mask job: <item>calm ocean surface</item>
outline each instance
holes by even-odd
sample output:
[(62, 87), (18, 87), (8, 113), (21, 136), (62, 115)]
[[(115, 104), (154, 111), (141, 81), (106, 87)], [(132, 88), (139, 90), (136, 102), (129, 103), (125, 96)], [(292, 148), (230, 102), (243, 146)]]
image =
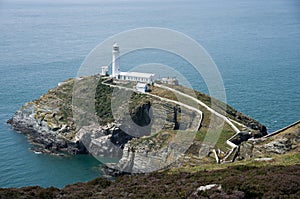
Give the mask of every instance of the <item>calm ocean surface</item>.
[[(238, 110), (256, 119), (267, 126), (270, 132), (289, 124), (300, 118), (300, 1), (286, 0), (230, 0), (225, 2), (220, 0), (166, 1), (161, 2), (156, 0), (90, 1), (83, 3), (79, 1), (62, 1), (58, 3), (43, 1), (20, 2), (4, 0), (0, 2), (0, 187), (16, 187), (33, 185), (62, 187), (69, 183), (89, 180), (101, 175), (98, 167), (100, 163), (90, 156), (80, 156), (64, 158), (35, 154), (28, 150), (30, 146), (24, 136), (12, 131), (6, 122), (22, 104), (37, 98), (65, 79), (76, 76), (77, 71), (87, 54), (98, 44), (108, 37), (119, 32), (134, 28), (154, 26), (173, 29), (184, 33), (196, 40), (205, 48), (215, 61), (222, 75), (227, 93), (227, 102)], [(206, 92), (205, 85), (192, 85), (195, 87)], [(197, 77), (190, 76), (191, 84)]]

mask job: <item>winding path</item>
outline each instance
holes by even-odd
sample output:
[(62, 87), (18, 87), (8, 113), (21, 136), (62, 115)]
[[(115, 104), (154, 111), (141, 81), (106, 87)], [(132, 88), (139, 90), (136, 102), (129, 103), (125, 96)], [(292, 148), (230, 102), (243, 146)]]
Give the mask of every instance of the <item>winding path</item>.
[(232, 123), (234, 122), (240, 125), (245, 126), (238, 122), (230, 119), (214, 110), (198, 99), (179, 91), (163, 85), (157, 84), (155, 84), (155, 86), (172, 91), (173, 92), (188, 98), (194, 101), (200, 105), (204, 107), (213, 114), (214, 114), (223, 119), (224, 119), (225, 122), (231, 126), (231, 127), (236, 133), (231, 137), (227, 140), (226, 139), (226, 144), (230, 146), (231, 148), (223, 159), (221, 161), (216, 151), (214, 149), (213, 152), (214, 152), (217, 163), (224, 162), (232, 155), (232, 153), (236, 152), (238, 147), (237, 145), (230, 141), (233, 137), (237, 136), (240, 132), (240, 130)]
[[(190, 99), (202, 106), (212, 113), (221, 118), (237, 133), (227, 140), (226, 139), (226, 144), (230, 146), (231, 148), (223, 160), (226, 161), (229, 156), (234, 152), (235, 152), (238, 147), (238, 146), (230, 141), (231, 139), (240, 133), (240, 130), (232, 123), (234, 122), (238, 124), (243, 126), (243, 125), (233, 120), (228, 118), (225, 116), (214, 110), (198, 99), (186, 94), (182, 92), (166, 86), (159, 84), (155, 83), (154, 86), (162, 88), (173, 92)], [(203, 118), (203, 114), (199, 109), (177, 101), (165, 98), (149, 93), (143, 93), (145, 94), (159, 99), (165, 101), (177, 104), (200, 114), (200, 118), (199, 122), (197, 126), (197, 130), (199, 130), (200, 129)], [(116, 87), (122, 89), (129, 90), (127, 91), (139, 92), (135, 90), (135, 89), (123, 87), (123, 86), (109, 84), (105, 82), (111, 79), (109, 79), (104, 81), (103, 80), (102, 84), (112, 87)], [(216, 153), (216, 159), (218, 163), (220, 163), (220, 159), (218, 158)]]
[(201, 101), (193, 97), (182, 92), (171, 88), (160, 84), (155, 84), (155, 86), (168, 90), (172, 91), (173, 92), (188, 98), (194, 101), (200, 105), (204, 107), (213, 114), (214, 114), (223, 119), (224, 119), (227, 124), (229, 124), (236, 133), (239, 133), (240, 131), (231, 121), (230, 119), (214, 110)]
[[(181, 106), (193, 111), (197, 112), (199, 114), (200, 118), (196, 128), (196, 130), (198, 130), (200, 129), (203, 118), (203, 114), (200, 110), (196, 108), (180, 102), (173, 100), (162, 97), (149, 93), (142, 93), (156, 98), (157, 98), (163, 101), (170, 102)], [(112, 87), (123, 89), (128, 91), (139, 92), (136, 90), (131, 88), (127, 88), (122, 86), (109, 84), (105, 82), (111, 79), (109, 79), (104, 81), (103, 80), (102, 84), (105, 85)]]

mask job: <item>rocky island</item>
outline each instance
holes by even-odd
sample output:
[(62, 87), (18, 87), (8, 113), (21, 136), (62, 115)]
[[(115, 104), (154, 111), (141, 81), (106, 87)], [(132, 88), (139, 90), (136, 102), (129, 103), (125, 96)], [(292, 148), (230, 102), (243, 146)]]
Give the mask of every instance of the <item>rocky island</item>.
[[(163, 125), (155, 123), (151, 124), (151, 128), (142, 129), (146, 132), (134, 132), (134, 128), (130, 130), (130, 135), (122, 130), (122, 116), (119, 115), (117, 119), (114, 118), (111, 108), (111, 99), (113, 97), (113, 87), (102, 82), (107, 79), (99, 76), (83, 77), (76, 84), (76, 92), (84, 93), (88, 93), (86, 90), (92, 82), (97, 85), (95, 96), (95, 111), (97, 119), (97, 123), (79, 126), (79, 122), (74, 121), (73, 113), (80, 110), (72, 102), (74, 79), (70, 79), (64, 82), (58, 84), (56, 88), (50, 90), (38, 99), (26, 104), (14, 114), (13, 118), (8, 121), (16, 131), (26, 134), (29, 140), (33, 145), (33, 150), (37, 152), (47, 153), (60, 155), (75, 154), (85, 154), (89, 151), (93, 150), (93, 146), (88, 146), (85, 139), (90, 135), (102, 137), (102, 145), (108, 140), (122, 148), (126, 147), (146, 148), (138, 145), (143, 144), (148, 145), (143, 139), (147, 135), (147, 141), (153, 140), (153, 144), (158, 148), (159, 142), (177, 132), (197, 129), (191, 150), (196, 151), (197, 145), (200, 145), (201, 139), (208, 130), (216, 127), (210, 124), (213, 114), (204, 107), (198, 106), (203, 114), (199, 128), (199, 116), (192, 110), (176, 103), (178, 97), (172, 91), (153, 85), (151, 95), (135, 92), (129, 93), (130, 97), (129, 107), (117, 107), (120, 113), (125, 112), (129, 109), (130, 116), (137, 125), (144, 126), (150, 123), (150, 109), (155, 109), (158, 115), (166, 114), (166, 118), (160, 118), (165, 120)], [(227, 108), (219, 111), (226, 111), (226, 117), (236, 122), (239, 129), (252, 132), (251, 137), (260, 137), (266, 134), (266, 128), (255, 120), (238, 112), (231, 107), (227, 105), (216, 105), (216, 107)], [(217, 146), (225, 150), (226, 140), (236, 133), (229, 125), (225, 123), (220, 136)], [(196, 92), (197, 98), (210, 106), (211, 101), (210, 97), (197, 91), (192, 92)], [(151, 135), (151, 129), (156, 127), (160, 127), (162, 133)], [(126, 87), (131, 87), (130, 82), (122, 82), (122, 87), (116, 87), (120, 90), (123, 86), (126, 95)], [(187, 99), (181, 99), (186, 105), (197, 106)], [(185, 92), (191, 92), (186, 88), (179, 86), (175, 89)], [(161, 98), (169, 99), (169, 101), (165, 101)], [(110, 80), (111, 85), (116, 84)], [(144, 135), (133, 136), (140, 133)], [(215, 103), (223, 103), (216, 100)], [(131, 129), (130, 125), (125, 128)], [(81, 135), (84, 130), (84, 136)], [(157, 135), (160, 139), (155, 138)]]
[[(116, 82), (109, 78), (97, 75), (93, 76), (66, 80), (38, 99), (26, 104), (14, 114), (13, 118), (8, 121), (16, 131), (25, 134), (33, 145), (32, 151), (64, 156), (68, 155), (92, 153), (96, 158), (104, 156), (118, 159), (108, 170), (112, 174), (123, 174), (112, 181), (102, 178), (96, 179), (87, 183), (80, 183), (69, 185), (62, 189), (33, 187), (17, 189), (2, 189), (0, 193), (1, 197), (16, 196), (29, 196), (43, 198), (70, 198), (74, 197), (83, 198), (138, 198), (142, 197), (191, 198), (247, 198), (266, 197), (287, 196), (296, 197), (299, 192), (299, 154), (300, 126), (299, 122), (277, 132), (273, 136), (267, 135), (266, 127), (255, 120), (237, 111), (228, 105), (211, 98), (207, 95), (178, 85), (166, 85), (158, 83), (151, 85), (151, 93), (132, 92), (132, 82), (120, 81)], [(97, 120), (78, 120), (78, 112), (81, 118), (90, 118), (86, 110), (73, 101), (74, 93), (84, 95), (90, 87), (91, 83), (97, 87), (94, 96), (87, 96), (94, 99), (95, 114), (91, 116)], [(111, 103), (116, 89), (126, 96), (130, 96), (128, 106), (119, 106), (116, 112)], [(214, 145), (206, 141), (205, 137), (215, 134), (213, 132), (219, 132), (219, 136)], [(151, 116), (154, 112), (164, 120), (163, 124), (151, 120)], [(124, 126), (126, 119), (125, 111), (135, 123)], [(134, 124), (145, 128), (140, 132), (135, 128)], [(195, 97), (189, 97), (192, 91)], [(126, 173), (141, 173), (128, 175)], [(273, 189), (273, 184), (278, 187)], [(119, 95), (120, 101), (123, 96)]]

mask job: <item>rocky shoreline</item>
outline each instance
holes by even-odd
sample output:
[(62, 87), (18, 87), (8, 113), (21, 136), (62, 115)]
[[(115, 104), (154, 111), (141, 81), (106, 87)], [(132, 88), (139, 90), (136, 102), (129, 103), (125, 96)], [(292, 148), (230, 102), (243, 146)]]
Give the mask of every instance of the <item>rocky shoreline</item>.
[[(61, 156), (92, 153), (97, 159), (103, 157), (118, 160), (118, 164), (107, 170), (114, 174), (118, 171), (131, 173), (148, 172), (167, 167), (181, 157), (188, 149), (189, 145), (202, 146), (187, 138), (194, 138), (196, 134), (187, 137), (189, 131), (199, 122), (199, 118), (197, 118), (195, 112), (184, 108), (170, 102), (165, 102), (155, 98), (144, 95), (131, 93), (132, 97), (128, 107), (118, 107), (118, 121), (112, 119), (109, 100), (112, 96), (113, 90), (107, 85), (102, 84), (100, 75), (77, 79), (76, 90), (79, 94), (87, 92), (91, 85), (98, 84), (97, 88), (95, 104), (97, 108), (96, 112), (99, 123), (93, 123), (80, 127), (75, 122), (73, 116), (74, 107), (72, 104), (72, 96), (75, 79), (70, 79), (58, 84), (56, 88), (50, 89), (46, 94), (35, 100), (24, 104), (13, 116), (8, 122), (15, 131), (25, 134), (28, 138), (29, 142), (33, 144), (32, 150), (37, 153), (46, 153)], [(257, 130), (261, 129), (266, 130), (263, 126), (251, 118), (240, 113), (230, 107), (228, 114), (242, 122), (244, 117), (245, 126), (251, 124), (256, 134), (265, 133)], [(129, 108), (131, 119), (140, 126), (149, 126), (139, 130), (133, 125), (122, 126), (122, 121), (126, 117), (121, 115)], [(159, 118), (165, 114), (166, 118), (162, 118), (163, 124), (153, 122), (149, 119), (150, 111), (154, 108)], [(153, 129), (162, 129), (158, 135), (152, 135)], [(203, 128), (208, 128), (207, 119), (204, 118), (204, 122), (201, 124)], [(82, 113), (82, 118), (86, 117), (84, 111), (77, 108), (76, 111)], [(130, 129), (131, 135), (124, 132), (123, 129)], [(173, 130), (179, 129), (179, 125), (181, 130), (174, 134)], [(197, 149), (195, 154), (191, 154), (197, 157)], [(203, 95), (207, 101), (209, 98)], [(209, 155), (209, 151), (204, 155)]]
[[(151, 108), (158, 107), (158, 111), (167, 113), (167, 119), (160, 133), (151, 136), (151, 128), (146, 130), (141, 137), (136, 137), (134, 132), (130, 135), (123, 131), (124, 127), (121, 122), (101, 118), (101, 114), (108, 115), (106, 96), (97, 101), (102, 112), (98, 115), (100, 123), (95, 123), (78, 128), (75, 123), (72, 116), (72, 91), (74, 80), (70, 79), (58, 86), (39, 98), (22, 106), (8, 122), (14, 130), (27, 136), (29, 141), (33, 145), (32, 150), (37, 153), (44, 153), (62, 156), (92, 153), (100, 162), (102, 157), (117, 159), (116, 163), (108, 163), (103, 166), (102, 170), (104, 174), (102, 178), (98, 178), (86, 183), (79, 183), (68, 185), (62, 189), (53, 188), (29, 187), (14, 189), (0, 189), (0, 198), (97, 198), (101, 197), (124, 198), (156, 197), (185, 198), (251, 198), (270, 197), (296, 197), (299, 193), (299, 179), (300, 121), (286, 129), (276, 135), (253, 139), (265, 135), (266, 131), (265, 127), (254, 120), (231, 108), (227, 111), (233, 117), (238, 118), (238, 122), (244, 122), (244, 126), (239, 128), (256, 129), (252, 139), (250, 134), (241, 133), (246, 139), (242, 137), (235, 138), (239, 145), (236, 159), (241, 161), (236, 164), (216, 164), (213, 158), (209, 155), (212, 147), (204, 144), (197, 137), (201, 134), (194, 135), (195, 140), (185, 140), (189, 131), (188, 127), (193, 124), (195, 114), (184, 110), (171, 103), (165, 103), (140, 95), (136, 95), (132, 98), (130, 109), (131, 117), (142, 126), (152, 122), (148, 119)], [(100, 90), (109, 96), (111, 90), (100, 83)], [(179, 116), (179, 110), (189, 119), (184, 121)], [(180, 125), (185, 126), (186, 130), (180, 131), (176, 130)], [(204, 118), (203, 128), (207, 128), (207, 118)], [(202, 148), (206, 148), (200, 158), (199, 153)], [(187, 142), (188, 150), (182, 143)], [(106, 178), (114, 177), (114, 182)], [(124, 107), (119, 107), (121, 113)], [(129, 125), (125, 128), (134, 128)], [(178, 153), (174, 153), (177, 149)]]
[[(11, 125), (13, 129), (27, 136), (30, 143), (33, 144), (32, 150), (36, 152), (47, 153), (55, 155), (74, 154), (87, 154), (88, 152), (82, 143), (78, 141), (71, 141), (61, 136), (48, 126), (44, 123), (40, 122), (34, 118), (35, 112), (35, 106), (31, 104), (25, 104), (21, 109), (17, 111), (11, 119), (6, 122)], [(67, 131), (67, 127), (63, 126), (60, 130), (60, 132)]]

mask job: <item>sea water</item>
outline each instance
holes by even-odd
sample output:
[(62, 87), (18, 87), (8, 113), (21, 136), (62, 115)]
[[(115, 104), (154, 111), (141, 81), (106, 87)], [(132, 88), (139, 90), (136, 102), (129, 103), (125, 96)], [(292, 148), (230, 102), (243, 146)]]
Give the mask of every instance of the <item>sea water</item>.
[[(0, 187), (17, 187), (33, 185), (62, 187), (66, 184), (89, 180), (101, 175), (99, 168), (100, 163), (90, 156), (84, 155), (65, 158), (48, 155), (36, 154), (29, 150), (30, 145), (24, 136), (13, 131), (6, 122), (23, 104), (37, 98), (65, 79), (76, 76), (78, 70), (86, 55), (98, 44), (108, 37), (125, 30), (143, 27), (160, 27), (173, 29), (184, 33), (194, 39), (202, 45), (212, 57), (221, 73), (226, 91), (228, 103), (238, 110), (256, 119), (267, 126), (270, 132), (285, 126), (299, 119), (300, 105), (300, 5), (298, 1), (274, 0), (259, 1), (231, 0), (225, 2), (220, 0), (211, 0), (165, 1), (151, 0), (75, 1), (68, 0), (60, 1), (20, 1), (0, 1)], [(189, 80), (194, 88), (207, 92), (206, 85), (198, 84), (197, 77), (190, 76)], [(124, 60), (128, 67), (138, 63), (128, 58)], [(149, 55), (141, 53), (139, 59), (145, 60), (149, 59)], [(173, 61), (166, 56), (164, 61), (167, 65)]]

